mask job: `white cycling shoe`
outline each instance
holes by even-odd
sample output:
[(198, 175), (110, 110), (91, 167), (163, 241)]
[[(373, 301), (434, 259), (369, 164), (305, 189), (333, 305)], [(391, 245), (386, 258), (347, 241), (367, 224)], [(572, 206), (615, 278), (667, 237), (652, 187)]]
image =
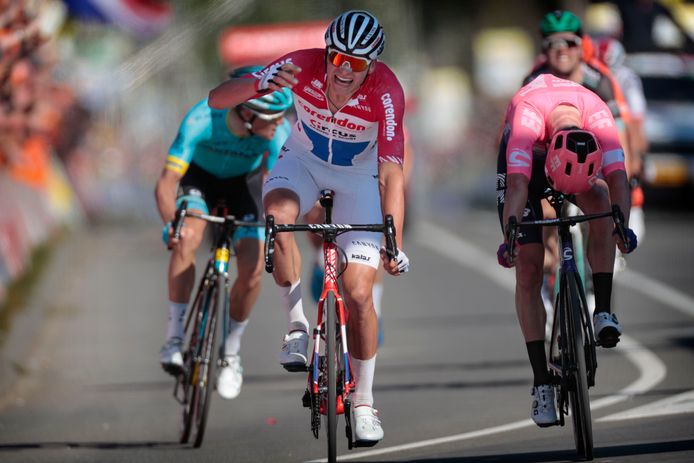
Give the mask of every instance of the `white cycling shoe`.
[(183, 359), (182, 354), (183, 340), (179, 337), (172, 337), (167, 340), (160, 350), (160, 362), (163, 369), (168, 373), (175, 376), (183, 372)]
[(617, 319), (616, 315), (605, 312), (595, 312), (593, 318), (594, 332), (599, 345), (605, 348), (615, 347), (619, 341), (622, 330)]
[(285, 369), (291, 372), (306, 371), (308, 343), (309, 338), (307, 333), (304, 331), (293, 331), (285, 336), (279, 358), (280, 362)]
[(230, 356), (226, 356), (222, 362), (221, 369), (217, 381), (217, 393), (223, 398), (228, 400), (236, 398), (240, 393), (243, 381), (243, 369), (241, 365), (240, 356), (236, 355), (232, 355)]
[(370, 406), (365, 405), (351, 407), (351, 423), (354, 434), (355, 441), (363, 446), (371, 446), (383, 439), (384, 433), (377, 410)]
[(533, 386), (532, 393), (533, 400), (531, 410), (531, 418), (539, 427), (549, 427), (557, 424), (557, 416), (555, 402), (555, 397), (554, 386), (547, 384)]

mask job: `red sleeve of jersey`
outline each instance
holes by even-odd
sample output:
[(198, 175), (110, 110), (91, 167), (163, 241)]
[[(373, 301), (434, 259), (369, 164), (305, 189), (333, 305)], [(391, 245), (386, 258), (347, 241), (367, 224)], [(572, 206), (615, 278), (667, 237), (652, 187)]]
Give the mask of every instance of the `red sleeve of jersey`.
[(378, 145), (378, 163), (392, 162), (402, 165), (404, 161), (404, 133), (403, 120), (405, 104), (404, 90), (393, 73), (383, 63), (378, 63), (384, 71), (381, 77), (382, 82), (376, 86), (372, 95), (373, 101), (372, 105), (375, 109), (375, 113), (379, 124), (377, 141)]
[[(302, 69), (295, 77), (299, 81), (294, 87), (307, 83), (320, 67), (324, 57), (324, 49), (305, 49), (291, 52), (273, 61), (264, 68), (256, 72), (245, 75), (240, 77), (245, 77), (258, 79), (262, 76), (268, 73), (275, 73), (284, 63), (291, 63)], [(267, 93), (267, 91), (258, 93), (250, 98), (256, 98)]]
[(506, 154), (507, 168), (507, 174), (520, 173), (531, 179), (532, 169), (533, 145), (544, 136), (544, 120), (539, 111), (529, 104), (523, 101), (518, 104), (510, 117), (510, 131)]

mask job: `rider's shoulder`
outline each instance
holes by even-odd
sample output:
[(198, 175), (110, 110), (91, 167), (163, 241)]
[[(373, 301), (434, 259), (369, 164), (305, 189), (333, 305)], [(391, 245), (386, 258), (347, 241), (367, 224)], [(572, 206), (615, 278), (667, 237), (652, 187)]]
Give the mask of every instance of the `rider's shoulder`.
[(369, 77), (366, 86), (373, 89), (372, 93), (377, 94), (384, 91), (392, 94), (402, 94), (404, 99), (404, 90), (399, 80), (391, 68), (386, 64), (381, 61), (376, 61), (373, 73)]
[(190, 108), (184, 117), (181, 126), (186, 127), (203, 125), (211, 121), (212, 113), (214, 111), (226, 111), (224, 110), (215, 110), (209, 107), (207, 98), (206, 98), (199, 101)]

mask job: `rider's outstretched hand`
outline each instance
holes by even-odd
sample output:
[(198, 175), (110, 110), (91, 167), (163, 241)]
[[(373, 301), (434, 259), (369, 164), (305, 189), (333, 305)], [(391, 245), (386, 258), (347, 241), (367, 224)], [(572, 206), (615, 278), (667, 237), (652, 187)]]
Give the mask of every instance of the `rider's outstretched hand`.
[(270, 67), (257, 81), (256, 88), (259, 91), (268, 91), (266, 90), (277, 91), (285, 87), (290, 89), (299, 82), (295, 77), (301, 70), (301, 68), (292, 63), (284, 63), (282, 64), (276, 64)]

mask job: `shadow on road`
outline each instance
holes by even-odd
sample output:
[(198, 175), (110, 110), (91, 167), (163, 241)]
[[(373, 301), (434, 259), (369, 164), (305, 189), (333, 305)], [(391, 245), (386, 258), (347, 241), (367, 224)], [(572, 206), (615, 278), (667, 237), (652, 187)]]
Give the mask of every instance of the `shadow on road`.
[(432, 382), (410, 383), (403, 383), (380, 385), (374, 385), (374, 390), (380, 392), (407, 391), (423, 390), (426, 391), (448, 389), (475, 389), (504, 388), (528, 385), (531, 383), (526, 379), (517, 379), (515, 380), (507, 380), (479, 381), (475, 382), (471, 381), (450, 381)]
[(108, 450), (158, 448), (164, 448), (168, 449), (180, 447), (181, 448), (190, 448), (177, 442), (30, 442), (28, 443), (14, 443), (0, 444), (0, 453), (26, 450), (47, 449), (63, 449), (67, 448), (72, 449), (87, 449)]
[[(513, 454), (501, 454), (459, 457), (426, 458), (413, 460), (397, 460), (400, 462), (419, 463), (512, 463), (557, 462), (578, 460), (575, 451), (550, 451), (546, 452), (540, 452)], [(658, 442), (594, 448), (594, 459), (668, 453), (694, 450), (694, 439), (665, 442)]]

